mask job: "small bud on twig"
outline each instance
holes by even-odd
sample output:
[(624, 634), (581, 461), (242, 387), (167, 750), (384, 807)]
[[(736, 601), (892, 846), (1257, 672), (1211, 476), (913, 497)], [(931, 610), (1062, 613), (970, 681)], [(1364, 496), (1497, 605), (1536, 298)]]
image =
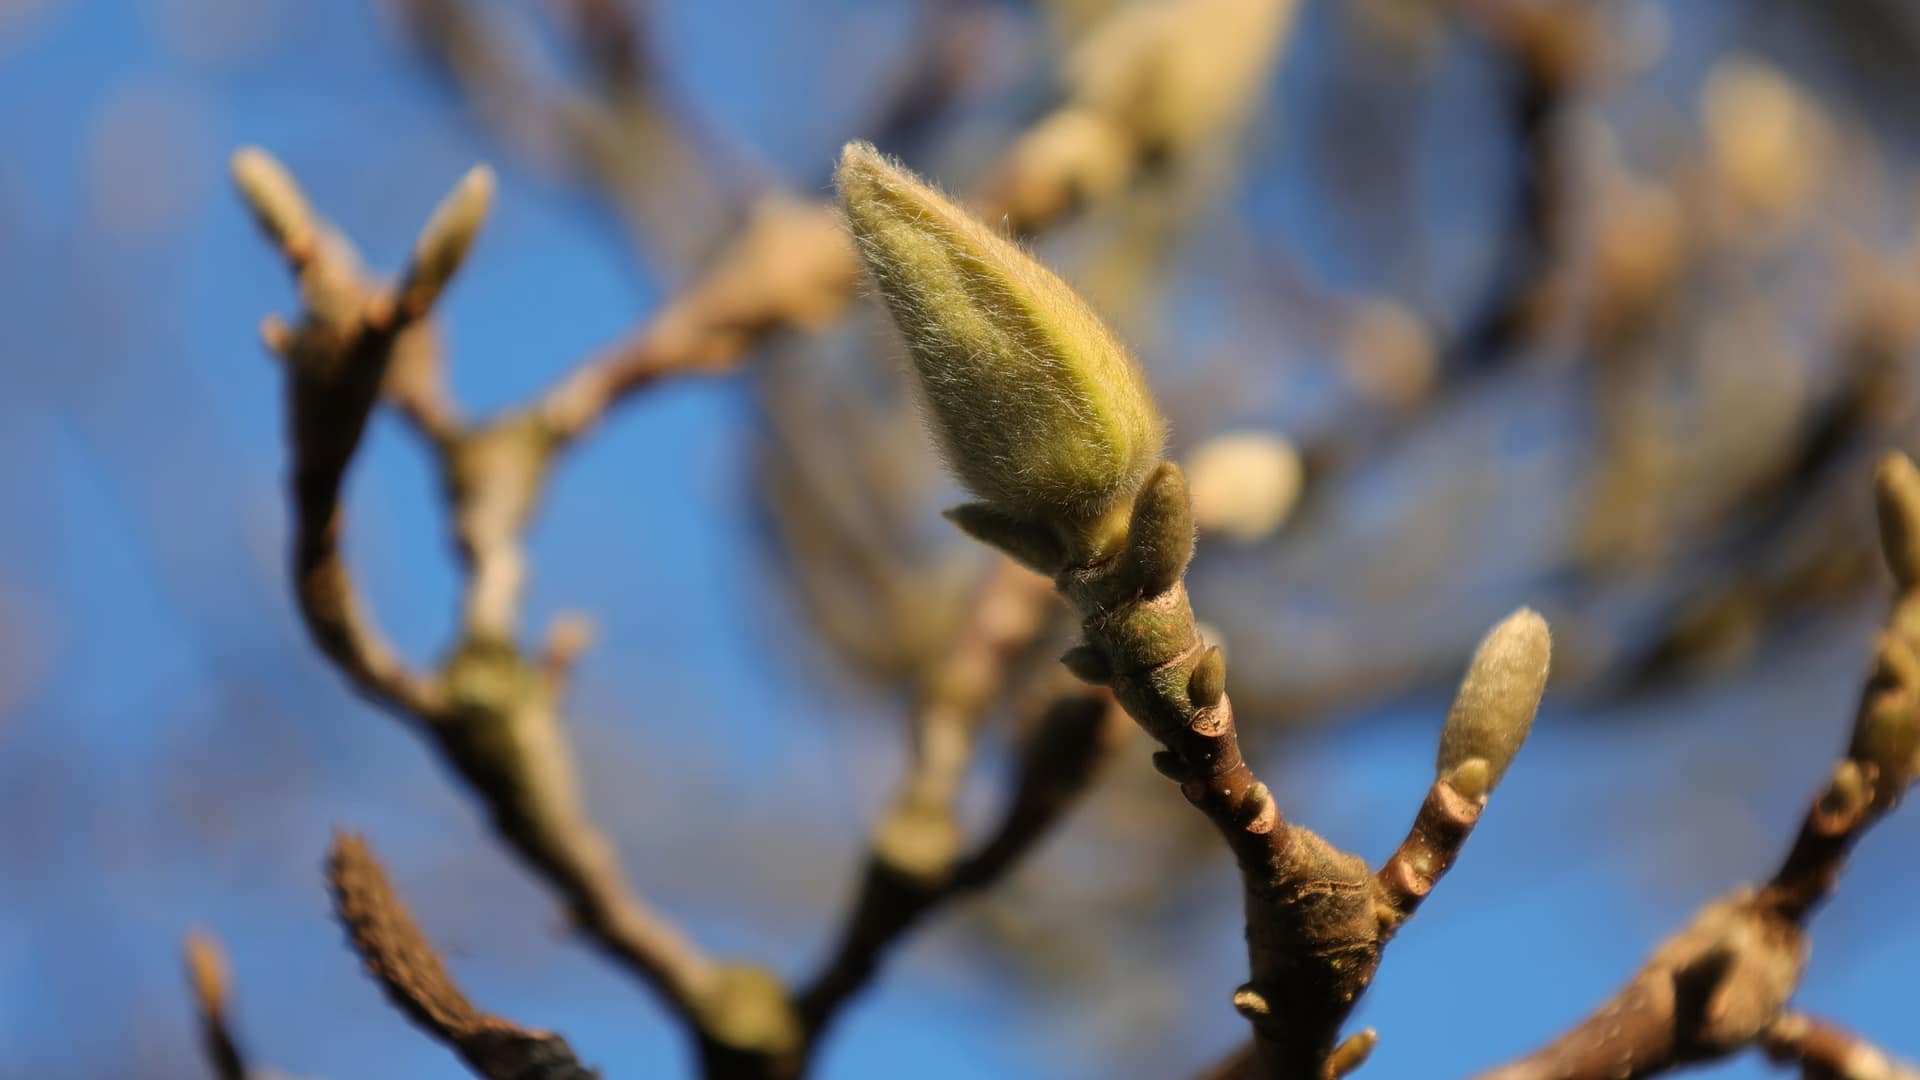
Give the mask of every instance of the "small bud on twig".
[(471, 169), (437, 207), (417, 238), (413, 253), (399, 290), (399, 314), (405, 319), (415, 319), (425, 315), (461, 265), (491, 203), (494, 181), (493, 172), (482, 164)]
[(1188, 693), (1191, 704), (1197, 708), (1211, 708), (1221, 702), (1225, 692), (1225, 661), (1223, 651), (1216, 645), (1208, 645), (1189, 676)]
[(1480, 643), (1450, 710), (1440, 741), (1436, 775), (1443, 778), (1454, 775), (1472, 759), (1483, 759), (1487, 768), (1486, 791), (1496, 786), (1527, 737), (1545, 686), (1550, 660), (1550, 634), (1545, 620), (1532, 610), (1523, 608), (1496, 626)]

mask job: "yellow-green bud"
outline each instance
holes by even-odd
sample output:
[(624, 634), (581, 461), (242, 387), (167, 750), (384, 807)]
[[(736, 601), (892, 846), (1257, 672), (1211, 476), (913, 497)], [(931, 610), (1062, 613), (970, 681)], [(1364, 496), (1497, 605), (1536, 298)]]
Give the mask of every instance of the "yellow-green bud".
[(1012, 517), (1048, 524), (1071, 536), (1133, 494), (1160, 456), (1164, 427), (1141, 373), (1123, 346), (1065, 282), (942, 195), (862, 143), (853, 143), (843, 153), (835, 180), (865, 268), (902, 332), (930, 419), (952, 468), (973, 494)]
[(1477, 648), (1450, 710), (1440, 741), (1436, 775), (1447, 778), (1476, 758), (1484, 762), (1486, 770), (1485, 791), (1497, 785), (1527, 737), (1544, 690), (1550, 662), (1550, 634), (1545, 620), (1532, 610), (1523, 608), (1504, 620), (1488, 633)]

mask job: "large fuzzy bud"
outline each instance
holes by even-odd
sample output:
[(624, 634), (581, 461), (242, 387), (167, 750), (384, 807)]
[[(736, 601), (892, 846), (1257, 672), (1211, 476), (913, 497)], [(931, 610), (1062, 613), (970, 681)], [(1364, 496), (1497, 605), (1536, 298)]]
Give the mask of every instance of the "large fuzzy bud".
[(1164, 426), (1139, 369), (1120, 342), (1065, 282), (954, 203), (862, 143), (853, 143), (844, 152), (835, 179), (862, 262), (902, 333), (932, 426), (955, 473), (977, 497), (1012, 518), (1050, 526), (1072, 542), (1093, 523), (1133, 494), (1160, 457)]

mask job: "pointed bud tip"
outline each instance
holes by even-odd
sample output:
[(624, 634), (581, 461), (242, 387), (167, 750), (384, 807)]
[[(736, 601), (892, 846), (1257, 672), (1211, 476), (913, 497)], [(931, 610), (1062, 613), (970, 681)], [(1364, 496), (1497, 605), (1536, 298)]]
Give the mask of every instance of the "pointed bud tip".
[(260, 147), (248, 145), (238, 149), (230, 156), (229, 167), (232, 180), (259, 223), (276, 245), (285, 248), (294, 243), (312, 227), (312, 216), (304, 194), (290, 172), (278, 159)]
[(857, 177), (877, 169), (893, 170), (886, 159), (872, 143), (862, 140), (855, 140), (844, 144), (835, 173), (837, 183), (843, 177)]
[(412, 318), (423, 315), (432, 305), (462, 264), (490, 208), (496, 180), (491, 169), (483, 164), (469, 169), (437, 206), (419, 234), (402, 289), (405, 314)]

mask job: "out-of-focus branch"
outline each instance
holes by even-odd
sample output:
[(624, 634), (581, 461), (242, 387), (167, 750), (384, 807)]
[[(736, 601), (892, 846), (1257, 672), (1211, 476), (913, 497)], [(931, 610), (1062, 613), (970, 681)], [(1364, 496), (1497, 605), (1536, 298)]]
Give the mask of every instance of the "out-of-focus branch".
[(1299, 0), (1171, 0), (1128, 4), (1100, 22), (1067, 59), (1067, 101), (1014, 142), (973, 207), (984, 220), (1004, 223), (1016, 236), (1033, 232), (1085, 205), (1109, 199), (1127, 187), (1142, 170), (1180, 158), (1235, 129), (1256, 102), (1298, 12)]
[[(865, 946), (852, 944), (812, 998), (813, 1028), (803, 1026), (785, 987), (758, 967), (715, 963), (649, 908), (627, 887), (608, 840), (585, 815), (558, 712), (567, 674), (587, 635), (579, 618), (560, 619), (537, 656), (517, 642), (526, 570), (522, 539), (557, 453), (569, 443), (580, 383), (527, 408), (481, 422), (464, 422), (436, 390), (431, 442), (442, 476), (465, 573), (457, 641), (438, 672), (374, 680), (363, 671), (388, 669), (356, 657), (371, 650), (372, 631), (335, 634), (357, 648), (326, 653), (374, 697), (421, 727), (485, 805), (499, 834), (563, 897), (576, 923), (588, 936), (655, 988), (696, 1034), (711, 1076), (790, 1075), (803, 1065), (814, 1031), (867, 977), (846, 977), (858, 966), (869, 972), (881, 945), (908, 927), (936, 896), (918, 896), (913, 910), (877, 938), (870, 918), (849, 939), (876, 944), (864, 959), (848, 959)], [(324, 282), (299, 330), (273, 335), (282, 350), (327, 373), (342, 369), (340, 337), (364, 353), (356, 414), (362, 424), (399, 349), (389, 340), (314, 331), (337, 292), (393, 323), (418, 321), (457, 266), (484, 210), (484, 188), (469, 183), (429, 225), (409, 273), (394, 291), (371, 286), (346, 255), (301, 258), (302, 280)], [(907, 800), (917, 807), (950, 803), (969, 755), (971, 718), (992, 700), (1006, 656), (1032, 641), (1045, 617), (1033, 591), (1011, 576), (981, 607), (983, 624), (931, 692)], [(1028, 758), (1001, 827), (975, 855), (949, 868), (941, 893), (957, 896), (992, 881), (1035, 841), (1086, 781), (1099, 740), (1086, 711), (1063, 708), (1050, 716)], [(790, 275), (795, 265), (776, 257), (790, 226), (805, 228), (815, 249), (844, 244), (837, 221), (823, 210), (788, 208), (749, 234), (747, 269), (719, 269), (691, 294), (690, 307), (723, 324), (726, 310), (755, 303), (759, 268)], [(262, 153), (248, 151), (239, 167), (243, 188), (271, 237), (296, 246), (318, 229), (290, 177)], [(295, 458), (310, 457), (307, 441), (317, 441), (342, 472), (354, 448), (334, 429), (314, 420), (296, 427)], [(683, 323), (670, 316), (660, 323), (664, 341), (681, 346)], [(338, 514), (338, 473), (325, 493)]]
[(264, 336), (287, 367), (294, 461), (295, 580), (303, 614), (315, 642), (355, 686), (423, 731), (480, 797), (502, 837), (563, 896), (579, 928), (689, 1015), (718, 982), (717, 968), (630, 891), (609, 842), (585, 816), (557, 710), (570, 648), (552, 648), (545, 659), (527, 657), (514, 641), (525, 568), (520, 539), (544, 483), (556, 440), (535, 416), (514, 414), (473, 426), (450, 421), (432, 442), (452, 509), (455, 538), (467, 570), (458, 640), (438, 672), (415, 674), (394, 656), (363, 613), (341, 554), (341, 482), (386, 374), (424, 339), (409, 338), (461, 261), (485, 213), (491, 181), (483, 169), (470, 174), (424, 229), (409, 268), (395, 288), (376, 285), (365, 276), (346, 241), (316, 219), (290, 175), (262, 151), (245, 150), (234, 156), (235, 179), (268, 236), (279, 246), (298, 275), (305, 311), (295, 328), (270, 319)]
[[(982, 217), (1021, 235), (1039, 231), (1086, 205), (1116, 194), (1141, 172), (1229, 129), (1250, 103), (1291, 24), (1297, 0), (1168, 0), (1125, 10), (1090, 42), (1067, 103), (1031, 127), (992, 170), (975, 205)], [(832, 208), (776, 196), (757, 210), (752, 222), (716, 260), (715, 268), (634, 333), (572, 373), (550, 392), (542, 408), (554, 429), (569, 439), (588, 430), (625, 396), (675, 372), (720, 373), (740, 365), (750, 350), (777, 330), (822, 325), (838, 315), (854, 296), (859, 269)]]
[(1482, 368), (1502, 361), (1536, 327), (1556, 292), (1566, 289), (1564, 259), (1569, 249), (1570, 208), (1567, 204), (1573, 185), (1570, 141), (1565, 122), (1567, 107), (1580, 84), (1591, 78), (1598, 62), (1601, 6), (1593, 0), (1547, 5), (1501, 0), (1457, 0), (1465, 18), (1500, 48), (1511, 64), (1513, 85), (1507, 100), (1522, 159), (1519, 187), (1496, 261), (1493, 288), (1460, 329), (1450, 336), (1441, 363), (1446, 370)]
[(1920, 1068), (1894, 1060), (1858, 1034), (1805, 1014), (1789, 1012), (1777, 1019), (1759, 1037), (1760, 1046), (1770, 1059), (1779, 1064), (1799, 1067), (1804, 1080), (1920, 1080)]
[(1789, 1036), (1798, 1026), (1784, 1010), (1800, 981), (1807, 956), (1806, 921), (1835, 887), (1847, 854), (1868, 828), (1895, 807), (1920, 770), (1920, 471), (1903, 455), (1884, 459), (1875, 477), (1884, 553), (1901, 592), (1892, 617), (1880, 638), (1846, 755), (1812, 806), (1788, 855), (1772, 878), (1757, 888), (1740, 888), (1705, 906), (1691, 925), (1661, 944), (1638, 975), (1588, 1019), (1536, 1053), (1482, 1076), (1482, 1080), (1632, 1080), (1719, 1058), (1749, 1047), (1768, 1047), (1783, 1023)]
[(185, 945), (185, 957), (189, 984), (197, 1011), (203, 1052), (216, 1080), (246, 1080), (249, 1070), (227, 1014), (229, 981), (226, 958), (217, 940), (208, 934), (196, 932), (188, 935)]
[(270, 316), (261, 326), (266, 346), (281, 359), (286, 376), (289, 435), (292, 449), (293, 575), (301, 614), (316, 644), (363, 694), (406, 713), (427, 713), (443, 706), (443, 690), (435, 681), (412, 671), (395, 655), (364, 609), (339, 545), (344, 524), (340, 495), (345, 475), (391, 363), (419, 339), (409, 336), (423, 314), (417, 291), (410, 305), (399, 305), (393, 291), (369, 285), (360, 274), (355, 253), (346, 240), (314, 218), (298, 186), (274, 158), (251, 148), (233, 156), (234, 178), (264, 230), (294, 273), (304, 308), (297, 326)]
[[(797, 1005), (813, 1039), (824, 1033), (846, 1002), (873, 979), (887, 951), (932, 911), (996, 884), (1039, 843), (1090, 784), (1099, 763), (1122, 729), (1110, 695), (1080, 691), (1063, 693), (1049, 705), (1021, 755), (1013, 788), (996, 824), (971, 852), (962, 852), (951, 805), (939, 812), (929, 807), (893, 808), (880, 820), (858, 890), (831, 956), (799, 992)], [(929, 771), (923, 767), (909, 776), (909, 789)]]
[(565, 1040), (554, 1034), (529, 1030), (475, 1008), (449, 976), (441, 959), (426, 940), (364, 840), (350, 833), (337, 833), (327, 860), (327, 876), (336, 912), (351, 945), (392, 1002), (420, 1028), (456, 1052), (476, 1075), (493, 1080), (590, 1080), (598, 1074), (582, 1066)]
[(557, 156), (568, 169), (587, 177), (608, 197), (628, 230), (635, 251), (653, 252), (669, 267), (683, 264), (706, 246), (731, 199), (715, 197), (726, 190), (708, 164), (703, 140), (660, 86), (641, 14), (619, 0), (572, 0), (558, 5), (587, 77), (584, 89), (545, 79), (520, 43), (476, 0), (406, 0), (401, 6), (414, 36), (481, 119), (536, 156)]
[(1383, 404), (1390, 419), (1402, 419), (1442, 395), (1460, 394), (1521, 354), (1527, 344), (1567, 300), (1577, 276), (1571, 262), (1573, 246), (1574, 141), (1566, 118), (1582, 87), (1593, 78), (1604, 56), (1600, 4), (1594, 0), (1539, 5), (1518, 0), (1449, 0), (1445, 7), (1492, 45), (1508, 68), (1510, 83), (1502, 101), (1519, 148), (1518, 184), (1493, 235), (1492, 275), (1483, 293), (1458, 322), (1431, 335), (1421, 321), (1391, 304), (1371, 302), (1356, 312), (1348, 355), (1349, 370), (1365, 396), (1358, 410), (1343, 410), (1323, 431), (1303, 441), (1308, 509), (1326, 506), (1319, 496), (1341, 488), (1342, 477), (1376, 455), (1404, 426), (1377, 421)]
[(934, 908), (994, 884), (1032, 848), (1087, 786), (1116, 728), (1117, 713), (1108, 695), (1076, 691), (1059, 694), (1046, 709), (1021, 756), (1015, 782), (998, 824), (972, 853), (965, 852), (955, 804), (972, 757), (979, 724), (1003, 693), (1009, 667), (1041, 637), (1057, 604), (1047, 579), (1003, 559), (981, 588), (967, 619), (944, 654), (924, 675), (913, 714), (913, 739), (907, 772), (894, 799), (875, 826), (862, 877), (833, 953), (798, 994), (800, 1014), (816, 1041), (846, 1002), (874, 977), (886, 951)]

